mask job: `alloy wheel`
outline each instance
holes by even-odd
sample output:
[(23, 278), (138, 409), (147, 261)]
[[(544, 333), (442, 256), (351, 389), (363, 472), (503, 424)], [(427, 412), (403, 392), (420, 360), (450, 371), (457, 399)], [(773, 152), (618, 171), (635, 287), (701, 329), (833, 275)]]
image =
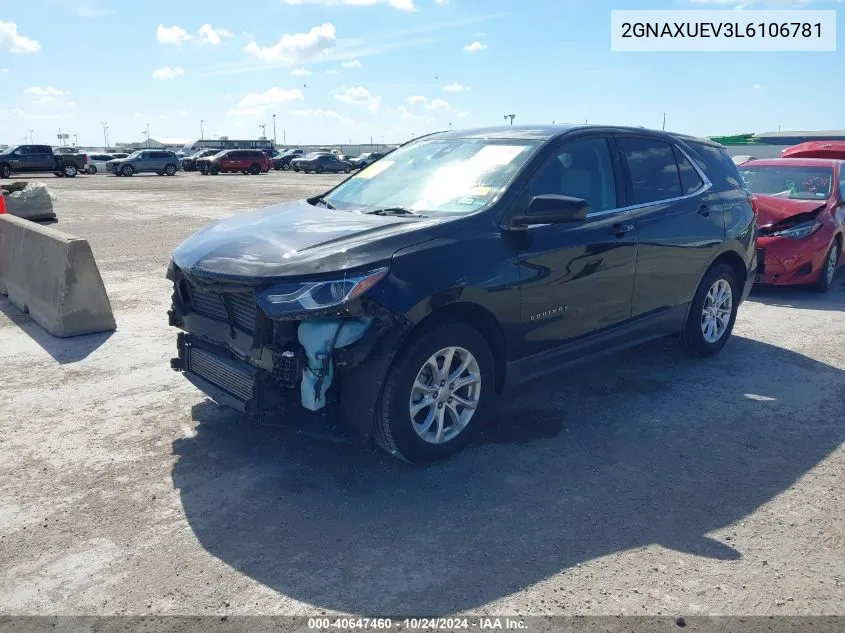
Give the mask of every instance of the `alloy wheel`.
[(733, 304), (732, 288), (729, 282), (723, 278), (719, 278), (713, 284), (706, 295), (701, 316), (701, 328), (703, 336), (706, 342), (712, 344), (720, 340), (727, 330), (731, 319)]
[(432, 444), (443, 444), (452, 440), (466, 428), (478, 407), (481, 394), (481, 375), (477, 359), (467, 350), (460, 347), (447, 347), (433, 354), (421, 367), (412, 386), (409, 402), (409, 413), (414, 430), (421, 439)]
[(834, 243), (830, 250), (825, 266), (825, 276), (828, 286), (832, 283), (835, 274), (838, 261), (838, 250), (836, 244)]

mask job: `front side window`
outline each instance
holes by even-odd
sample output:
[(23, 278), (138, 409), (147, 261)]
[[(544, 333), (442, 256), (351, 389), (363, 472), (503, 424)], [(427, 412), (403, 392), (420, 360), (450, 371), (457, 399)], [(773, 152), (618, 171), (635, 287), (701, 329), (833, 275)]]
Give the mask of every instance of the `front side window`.
[(682, 197), (681, 183), (672, 145), (661, 141), (644, 138), (621, 138), (619, 141), (628, 166), (633, 189), (634, 204), (643, 204)]
[(795, 199), (814, 200), (826, 200), (831, 194), (833, 179), (833, 167), (807, 167), (771, 165), (761, 165), (755, 166), (751, 163), (741, 166), (740, 173), (748, 188), (754, 193)]
[(414, 142), (398, 149), (388, 157), (371, 164), (333, 190), (325, 199), (336, 208), (358, 210), (398, 207), (421, 213), (469, 214), (488, 208), (509, 184), (539, 143), (531, 140), (505, 140), (478, 138), (434, 138)]
[(567, 196), (586, 200), (592, 212), (611, 210), (618, 206), (611, 155), (606, 137), (590, 137), (566, 143), (561, 152), (540, 169), (529, 184), (529, 192), (531, 197), (550, 194)]

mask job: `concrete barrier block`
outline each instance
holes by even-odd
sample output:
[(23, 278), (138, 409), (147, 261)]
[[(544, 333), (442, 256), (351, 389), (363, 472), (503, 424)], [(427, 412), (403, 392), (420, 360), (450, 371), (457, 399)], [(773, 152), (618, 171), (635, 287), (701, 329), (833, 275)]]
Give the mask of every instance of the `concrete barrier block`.
[(0, 291), (7, 294), (11, 303), (30, 315), (32, 319), (51, 334), (64, 337), (115, 330), (116, 326), (108, 296), (88, 241), (6, 214), (0, 216)]

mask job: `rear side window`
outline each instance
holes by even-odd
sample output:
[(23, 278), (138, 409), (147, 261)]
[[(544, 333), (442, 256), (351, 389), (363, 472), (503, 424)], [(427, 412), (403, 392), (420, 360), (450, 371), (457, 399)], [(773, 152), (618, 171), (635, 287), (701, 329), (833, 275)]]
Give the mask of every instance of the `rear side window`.
[(53, 154), (52, 150), (50, 146), (46, 146), (42, 145), (40, 146), (34, 146), (33, 151), (33, 153), (42, 154)]
[(689, 147), (692, 151), (692, 157), (713, 184), (717, 191), (726, 191), (739, 188), (745, 188), (745, 184), (736, 165), (726, 150), (722, 147), (686, 140)]
[(633, 188), (634, 204), (643, 204), (680, 197), (683, 195), (673, 149), (669, 143), (651, 139), (623, 137), (619, 141), (628, 166)]
[(681, 181), (681, 185), (684, 195), (689, 195), (694, 193), (699, 189), (704, 186), (704, 182), (692, 164), (681, 151), (673, 147)]

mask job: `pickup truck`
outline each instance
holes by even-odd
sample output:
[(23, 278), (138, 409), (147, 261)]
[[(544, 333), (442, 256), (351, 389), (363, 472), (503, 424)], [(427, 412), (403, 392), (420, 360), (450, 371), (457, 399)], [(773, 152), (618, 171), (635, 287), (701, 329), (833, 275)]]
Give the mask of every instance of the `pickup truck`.
[(86, 168), (87, 156), (83, 154), (56, 154), (49, 145), (17, 145), (8, 147), (0, 153), (0, 178), (10, 178), (12, 173), (45, 172), (52, 172), (57, 176), (75, 177), (79, 172), (84, 172)]

